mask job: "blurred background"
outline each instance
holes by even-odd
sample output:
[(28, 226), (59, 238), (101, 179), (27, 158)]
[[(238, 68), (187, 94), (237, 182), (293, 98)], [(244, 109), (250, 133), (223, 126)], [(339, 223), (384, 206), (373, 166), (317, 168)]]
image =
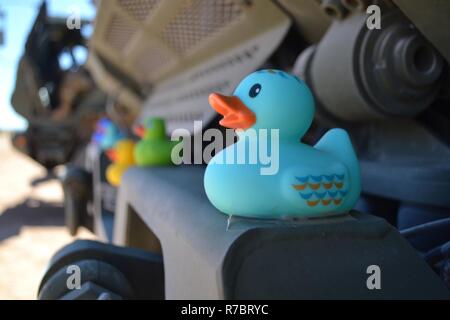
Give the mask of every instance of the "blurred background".
[[(10, 102), (16, 78), (17, 67), (24, 50), (25, 42), (38, 14), (42, 1), (38, 0), (2, 0), (0, 4), (0, 28), (1, 32), (0, 59), (0, 71), (2, 75), (0, 79), (0, 102), (2, 107), (0, 109), (0, 130), (5, 131), (22, 131), (26, 129), (27, 125), (27, 121), (13, 110)], [(74, 11), (74, 9), (79, 9), (81, 17), (88, 20), (92, 20), (95, 16), (95, 7), (91, 0), (71, 1), (72, 0), (47, 1), (49, 16), (56, 17), (66, 17)], [(87, 51), (77, 51), (80, 60), (86, 59)], [(83, 30), (84, 35), (88, 37), (92, 31), (92, 27), (90, 26)], [(61, 63), (65, 64), (64, 57), (61, 57)]]
[[(25, 131), (28, 125), (27, 120), (16, 112), (11, 105), (11, 99), (16, 81), (17, 67), (25, 49), (25, 43), (38, 14), (42, 1), (32, 0), (1, 0), (0, 5), (0, 162), (0, 299), (35, 299), (39, 282), (49, 260), (56, 250), (75, 239), (67, 233), (64, 223), (63, 202), (63, 193), (60, 183), (55, 179), (47, 177), (47, 169), (43, 166), (15, 149), (11, 142), (11, 136), (16, 133)], [(83, 19), (92, 20), (95, 15), (95, 7), (91, 1), (52, 0), (47, 2), (49, 16), (66, 18), (74, 9), (78, 9)], [(77, 58), (82, 61), (86, 59), (87, 51), (77, 50)], [(92, 238), (93, 234), (80, 229), (79, 238)], [(88, 38), (93, 28), (87, 24), (82, 34)], [(63, 66), (69, 62), (67, 56), (62, 56), (60, 62)]]
[[(168, 159), (169, 137), (175, 129), (187, 129), (185, 138), (194, 140), (209, 128), (222, 129), (216, 112), (207, 103), (211, 91), (229, 95), (245, 75), (260, 69), (280, 69), (295, 75), (307, 83), (315, 97), (316, 109), (314, 121), (301, 141), (313, 145), (331, 128), (342, 127), (349, 133), (361, 167), (362, 193), (355, 210), (385, 218), (450, 288), (450, 67), (450, 42), (446, 30), (450, 30), (450, 1), (432, 0), (69, 0), (0, 0), (0, 299), (35, 299), (41, 278), (40, 298), (53, 299), (70, 296), (64, 281), (51, 278), (60, 271), (64, 274), (64, 266), (57, 264), (42, 277), (47, 264), (58, 249), (78, 238), (95, 238), (101, 248), (113, 247), (115, 233), (126, 232), (129, 225), (116, 223), (116, 200), (122, 174), (131, 166), (140, 166), (140, 172), (151, 173), (162, 163), (151, 163), (155, 159)], [(141, 218), (154, 213), (147, 209), (136, 213), (136, 224), (123, 246), (137, 247), (156, 254), (162, 262), (161, 244)], [(167, 177), (167, 186), (190, 181), (192, 166), (176, 167), (176, 182)], [(180, 189), (165, 200), (193, 197), (212, 210), (201, 185), (199, 194), (186, 194)], [(165, 189), (152, 185), (132, 197), (146, 200), (150, 187), (157, 195)], [(141, 286), (140, 275), (129, 271), (123, 275)], [(198, 181), (202, 181), (206, 162), (195, 168)], [(152, 138), (167, 147), (154, 151)], [(372, 14), (379, 21), (369, 28), (368, 19)], [(187, 158), (193, 158), (204, 150), (195, 148)], [(163, 275), (157, 274), (161, 285), (159, 294), (164, 291)], [(120, 258), (128, 267), (125, 248)], [(145, 152), (137, 158), (138, 144)], [(194, 127), (194, 121), (202, 121), (202, 126)], [(398, 265), (399, 270), (409, 266)]]

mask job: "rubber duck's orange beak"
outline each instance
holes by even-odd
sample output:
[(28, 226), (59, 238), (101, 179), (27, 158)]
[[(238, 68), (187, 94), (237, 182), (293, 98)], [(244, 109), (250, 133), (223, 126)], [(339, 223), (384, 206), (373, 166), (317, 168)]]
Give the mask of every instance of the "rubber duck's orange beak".
[(222, 126), (235, 129), (246, 129), (251, 127), (256, 121), (256, 115), (248, 108), (245, 105), (237, 96), (227, 96), (216, 93), (209, 94), (209, 103), (219, 114), (223, 115), (223, 119), (219, 122)]
[(114, 149), (107, 149), (109, 150), (105, 150), (107, 151), (105, 152), (108, 157), (112, 162), (116, 162), (117, 161), (117, 157), (118, 155), (116, 150)]
[(142, 139), (144, 137), (145, 133), (145, 127), (143, 125), (139, 125), (135, 127), (134, 128), (134, 132), (138, 137)]

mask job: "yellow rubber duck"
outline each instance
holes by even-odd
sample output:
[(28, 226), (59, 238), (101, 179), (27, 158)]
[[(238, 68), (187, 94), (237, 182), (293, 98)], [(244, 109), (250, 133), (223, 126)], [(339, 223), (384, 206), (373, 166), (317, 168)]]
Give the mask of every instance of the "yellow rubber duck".
[(113, 149), (110, 149), (106, 152), (108, 156), (113, 162), (111, 165), (109, 165), (106, 171), (106, 178), (109, 183), (114, 186), (118, 186), (120, 184), (121, 178), (124, 172), (131, 166), (135, 165), (134, 152), (135, 142), (130, 139), (123, 139), (118, 141)]

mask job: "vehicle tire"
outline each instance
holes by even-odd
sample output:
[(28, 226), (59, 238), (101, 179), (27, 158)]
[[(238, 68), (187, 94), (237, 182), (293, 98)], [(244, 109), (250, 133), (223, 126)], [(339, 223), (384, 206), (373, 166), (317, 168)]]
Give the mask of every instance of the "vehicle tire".
[[(133, 298), (133, 291), (126, 277), (118, 269), (107, 263), (97, 260), (89, 260), (78, 261), (63, 267), (53, 274), (41, 287), (38, 297), (39, 300), (77, 299), (102, 299), (105, 295), (113, 299), (129, 299)], [(74, 273), (75, 267), (79, 273), (79, 277), (80, 288), (69, 288), (70, 278)]]

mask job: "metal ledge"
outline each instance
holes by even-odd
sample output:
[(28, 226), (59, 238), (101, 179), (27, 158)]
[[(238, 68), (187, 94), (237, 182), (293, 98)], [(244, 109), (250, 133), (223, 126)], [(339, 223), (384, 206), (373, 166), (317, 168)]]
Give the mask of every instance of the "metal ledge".
[[(227, 216), (217, 211), (209, 202), (203, 189), (204, 166), (181, 166), (170, 168), (132, 168), (125, 173), (119, 190), (114, 235), (114, 244), (128, 246), (138, 235), (133, 232), (144, 229), (131, 227), (136, 214), (147, 227), (150, 238), (155, 237), (154, 242), (160, 241), (164, 262), (166, 299), (222, 299), (239, 298), (294, 299), (309, 298), (332, 299), (419, 298), (423, 299), (448, 298), (448, 291), (438, 278), (394, 228), (382, 219), (355, 211), (347, 215), (332, 218), (291, 221), (233, 218), (227, 231)], [(366, 272), (367, 267), (373, 263), (381, 267), (382, 290), (369, 290), (365, 284), (369, 276)]]

